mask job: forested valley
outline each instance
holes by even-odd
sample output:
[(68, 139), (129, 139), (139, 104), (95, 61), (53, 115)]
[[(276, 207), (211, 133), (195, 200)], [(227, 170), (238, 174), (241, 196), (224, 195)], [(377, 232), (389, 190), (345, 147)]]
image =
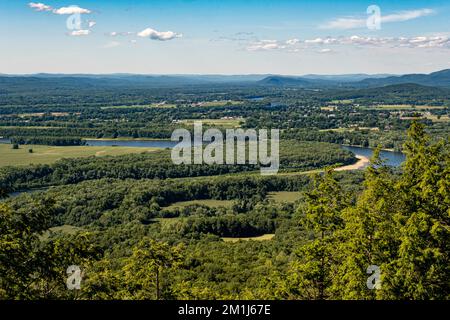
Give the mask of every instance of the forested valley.
[[(326, 163), (319, 164), (326, 170), (300, 174), (296, 172), (270, 177), (248, 174), (224, 175), (213, 168), (202, 172), (173, 169), (174, 174), (156, 175), (151, 170), (147, 177), (141, 173), (144, 167), (169, 172), (167, 167), (159, 167), (166, 156), (163, 151), (152, 158), (146, 154), (113, 158), (92, 158), (62, 161), (49, 166), (6, 169), (2, 174), (3, 197), (13, 188), (52, 185), (49, 189), (4, 199), (0, 205), (1, 244), (0, 249), (0, 298), (5, 299), (450, 299), (450, 228), (450, 162), (448, 141), (431, 139), (423, 124), (412, 121), (403, 149), (407, 157), (400, 170), (383, 165), (378, 148), (365, 171), (334, 172)], [(81, 290), (70, 291), (65, 288), (68, 265), (79, 265), (83, 271)], [(380, 267), (381, 286), (374, 291), (367, 288), (367, 268), (373, 265)], [(296, 192), (296, 201), (277, 201), (272, 195)], [(273, 239), (266, 241), (248, 241), (243, 238), (270, 235)], [(201, 204), (205, 199), (218, 202), (215, 206)], [(142, 166), (127, 169), (127, 164), (143, 162)], [(175, 206), (176, 203), (198, 201), (185, 206)], [(154, 166), (145, 161), (157, 161)], [(130, 174), (135, 169), (139, 177)]]

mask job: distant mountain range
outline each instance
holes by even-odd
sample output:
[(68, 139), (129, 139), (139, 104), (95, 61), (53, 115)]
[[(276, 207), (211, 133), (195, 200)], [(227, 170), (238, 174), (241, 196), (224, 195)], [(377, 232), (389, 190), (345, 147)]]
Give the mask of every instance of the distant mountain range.
[(409, 83), (425, 86), (442, 87), (450, 87), (450, 69), (426, 74), (412, 74), (400, 75), (378, 74), (374, 75), (362, 74), (330, 75), (317, 75), (311, 74), (302, 76), (260, 75), (147, 75), (125, 74), (109, 74), (105, 75), (97, 74), (47, 74), (43, 73), (30, 75), (0, 75), (0, 89), (6, 89), (10, 86), (25, 84), (50, 85), (54, 84), (60, 87), (80, 87), (84, 86), (103, 87), (127, 86), (148, 87), (160, 87), (225, 84), (236, 85), (281, 86), (307, 88), (370, 88)]
[(282, 76), (269, 76), (257, 82), (261, 85), (278, 86), (295, 86), (308, 88), (313, 87), (354, 87), (359, 88), (378, 87), (390, 85), (411, 83), (425, 86), (450, 87), (450, 69), (444, 70), (428, 74), (411, 74), (396, 76), (391, 75), (389, 76), (377, 75), (365, 77), (365, 75), (345, 75), (331, 76), (309, 75), (300, 77)]

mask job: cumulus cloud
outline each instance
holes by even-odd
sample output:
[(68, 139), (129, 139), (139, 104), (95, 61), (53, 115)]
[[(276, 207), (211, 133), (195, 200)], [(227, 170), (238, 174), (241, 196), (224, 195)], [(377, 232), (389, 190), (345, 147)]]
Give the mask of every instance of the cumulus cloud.
[(246, 49), (248, 50), (246, 51), (265, 51), (282, 49), (286, 48), (286, 46), (279, 43), (279, 41), (275, 40), (262, 40), (260, 41), (254, 42), (249, 45)]
[(37, 3), (31, 2), (27, 5), (31, 8), (36, 10), (34, 11), (51, 11), (54, 9), (50, 6), (42, 3)]
[(148, 28), (136, 34), (140, 37), (149, 38), (153, 40), (165, 41), (170, 40), (177, 38), (181, 38), (183, 34), (179, 34), (171, 31), (165, 31), (163, 32), (157, 31), (151, 28)]
[(319, 45), (326, 44), (333, 44), (338, 43), (338, 39), (329, 37), (325, 37), (327, 38), (321, 38), (309, 39), (305, 40), (305, 43), (308, 44), (321, 44)]
[(69, 33), (70, 36), (86, 36), (90, 34), (92, 32), (89, 30), (82, 29), (80, 30), (74, 30)]
[[(276, 50), (288, 52), (297, 52), (310, 49), (318, 53), (330, 53), (337, 52), (333, 49), (349, 46), (360, 47), (399, 48), (437, 48), (450, 49), (450, 34), (437, 34), (439, 35), (407, 37), (374, 37), (353, 35), (353, 36), (330, 37), (306, 39), (302, 41), (297, 39), (293, 39), (284, 41), (276, 40), (262, 40), (249, 43), (246, 48), (247, 51), (265, 51)], [(327, 49), (322, 47), (327, 45)]]
[(55, 14), (62, 15), (83, 14), (90, 14), (91, 10), (79, 7), (80, 6), (75, 5), (67, 7), (55, 8), (55, 9), (51, 6), (47, 5), (43, 3), (37, 3), (31, 2), (27, 4), (29, 5), (28, 6), (36, 11), (50, 11)]
[(406, 47), (428, 48), (435, 47), (450, 47), (450, 37), (442, 35), (434, 36), (401, 37), (370, 37), (354, 35), (349, 37), (329, 38), (318, 38), (306, 40), (304, 42), (309, 45), (322, 45), (326, 44), (331, 45), (346, 45), (369, 46)]
[(92, 12), (88, 9), (83, 8), (76, 6), (70, 6), (68, 7), (63, 7), (56, 9), (53, 10), (53, 13), (60, 15), (64, 15), (81, 14), (89, 14)]
[[(387, 15), (381, 15), (381, 23), (401, 22), (419, 18), (422, 17), (431, 15), (435, 13), (435, 10), (426, 8), (421, 9), (404, 11), (396, 13)], [(346, 18), (337, 18), (326, 23), (320, 26), (320, 28), (325, 29), (348, 29), (361, 28), (366, 27), (366, 23), (367, 17), (363, 18), (348, 17)]]

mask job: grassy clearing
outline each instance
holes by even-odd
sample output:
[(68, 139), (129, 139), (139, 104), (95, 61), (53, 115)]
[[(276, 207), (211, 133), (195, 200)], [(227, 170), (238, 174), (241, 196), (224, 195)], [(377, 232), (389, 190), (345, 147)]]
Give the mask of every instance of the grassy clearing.
[(121, 137), (113, 138), (112, 137), (100, 138), (90, 137), (92, 138), (86, 137), (88, 138), (82, 138), (82, 140), (104, 141), (172, 141), (169, 139), (149, 138), (144, 137), (140, 138), (125, 137)]
[(447, 115), (443, 115), (439, 117), (437, 115), (433, 115), (429, 114), (431, 115), (427, 115), (424, 117), (434, 122), (448, 122), (450, 121), (450, 117)]
[(242, 118), (234, 118), (230, 119), (186, 119), (179, 121), (187, 125), (193, 125), (194, 122), (202, 122), (203, 125), (218, 126), (228, 128), (234, 128), (241, 127), (240, 123), (246, 121)]
[(200, 102), (197, 104), (198, 106), (207, 107), (220, 107), (228, 105), (240, 105), (243, 103), (239, 101), (227, 100), (221, 100), (219, 101), (212, 101)]
[(325, 129), (321, 129), (318, 131), (323, 132), (329, 131), (336, 132), (352, 132), (356, 130), (364, 130), (375, 131), (379, 131), (379, 128), (377, 127), (353, 127), (351, 128), (339, 128)]
[(297, 201), (300, 197), (300, 192), (292, 192), (286, 191), (283, 191), (279, 192), (270, 192), (268, 195), (268, 199), (272, 200), (278, 203), (287, 202), (293, 203), (293, 202)]
[(72, 235), (77, 233), (78, 232), (83, 230), (82, 228), (74, 226), (68, 225), (61, 225), (63, 226), (52, 227), (42, 234), (41, 239), (48, 239), (48, 238), (52, 232), (53, 233), (60, 232), (68, 235)]
[(406, 104), (394, 104), (390, 105), (386, 104), (381, 104), (383, 105), (364, 106), (363, 109), (378, 110), (401, 110), (405, 111), (410, 110), (430, 110), (434, 109), (437, 110), (441, 109), (445, 109), (447, 107), (441, 106), (433, 106), (423, 105), (417, 106)]
[(321, 107), (319, 108), (323, 111), (334, 111), (338, 108), (335, 106), (323, 106), (325, 107)]
[(266, 241), (271, 240), (274, 238), (275, 234), (264, 234), (264, 235), (256, 237), (243, 237), (239, 238), (225, 237), (220, 238), (225, 242), (232, 242), (232, 243), (240, 241), (251, 241), (249, 240), (258, 241)]
[(345, 99), (341, 100), (333, 100), (329, 102), (332, 104), (349, 104), (353, 103), (353, 100), (348, 99)]
[[(57, 146), (31, 145), (20, 145), (19, 150), (14, 150), (10, 144), (0, 144), (0, 167), (7, 166), (16, 166), (34, 164), (48, 164), (53, 163), (63, 158), (72, 158), (94, 156), (113, 156), (159, 150), (161, 150), (157, 148), (127, 147), (120, 147), (100, 146), (96, 147), (92, 146), (65, 146), (61, 147)], [(33, 149), (33, 153), (29, 153), (29, 149)]]
[(354, 131), (354, 128), (333, 128), (331, 129), (321, 129), (318, 131), (323, 132), (329, 131), (338, 132), (343, 132)]
[(158, 108), (174, 108), (177, 106), (174, 104), (157, 103), (153, 103), (149, 105), (132, 105), (126, 106), (128, 105), (118, 106), (107, 106), (101, 107), (102, 110), (111, 109), (139, 109)]
[(190, 206), (195, 205), (202, 205), (207, 206), (211, 208), (216, 208), (220, 207), (231, 208), (235, 201), (231, 200), (221, 200), (205, 199), (203, 200), (195, 200), (178, 202), (174, 203), (169, 206), (164, 208), (164, 209), (168, 210), (179, 209)]

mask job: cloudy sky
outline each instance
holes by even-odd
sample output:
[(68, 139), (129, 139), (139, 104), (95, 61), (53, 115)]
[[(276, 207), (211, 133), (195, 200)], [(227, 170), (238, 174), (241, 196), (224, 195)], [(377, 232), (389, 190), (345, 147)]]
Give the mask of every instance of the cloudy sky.
[(450, 1), (409, 1), (291, 0), (140, 0), (101, 0), (43, 1), (0, 0), (0, 35), (2, 44), (0, 52), (0, 73), (16, 74), (45, 72), (52, 73), (129, 73), (152, 74), (273, 74), (299, 75), (311, 73), (322, 74), (366, 73), (426, 73), (450, 67)]

